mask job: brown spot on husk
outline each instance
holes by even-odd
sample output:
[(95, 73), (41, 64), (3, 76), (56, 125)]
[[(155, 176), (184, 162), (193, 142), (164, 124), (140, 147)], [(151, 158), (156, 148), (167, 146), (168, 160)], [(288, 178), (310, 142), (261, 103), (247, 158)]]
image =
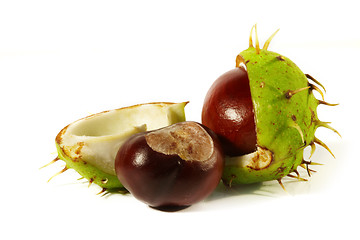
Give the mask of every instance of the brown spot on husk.
[(281, 61), (285, 61), (285, 60), (284, 56), (280, 56), (282, 55), (276, 57), (276, 58)]

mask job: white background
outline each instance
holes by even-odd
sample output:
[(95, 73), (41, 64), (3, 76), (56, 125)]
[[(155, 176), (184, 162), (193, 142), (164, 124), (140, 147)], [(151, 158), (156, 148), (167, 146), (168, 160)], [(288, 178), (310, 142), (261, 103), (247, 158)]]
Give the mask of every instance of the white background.
[[(359, 194), (358, 174), (359, 168), (358, 140), (359, 128), (356, 114), (358, 110), (360, 37), (358, 8), (355, 1), (174, 1), (63, 1), (0, 1), (0, 48), (1, 170), (0, 239), (34, 238), (39, 239), (180, 239), (279, 239), (312, 239), (329, 237), (347, 239), (358, 236)], [(268, 48), (292, 59), (305, 73), (309, 73), (326, 86), (325, 101), (341, 104), (337, 107), (319, 106), (319, 119), (330, 122), (342, 135), (342, 139), (328, 129), (319, 129), (316, 135), (332, 149), (336, 159), (319, 146), (312, 160), (326, 164), (315, 168), (318, 172), (307, 182), (285, 182), (288, 193), (284, 192), (276, 182), (227, 189), (221, 186), (206, 200), (180, 212), (169, 213), (153, 210), (129, 195), (110, 195), (103, 197), (96, 195), (101, 188), (78, 181), (78, 174), (70, 170), (47, 183), (51, 176), (62, 169), (63, 163), (58, 162), (42, 170), (38, 168), (55, 158), (54, 137), (64, 126), (82, 117), (105, 110), (154, 101), (190, 102), (186, 108), (187, 119), (199, 121), (204, 96), (212, 83), (218, 76), (234, 67), (236, 54), (247, 48), (250, 29), (257, 22), (261, 45), (277, 28), (281, 29)]]

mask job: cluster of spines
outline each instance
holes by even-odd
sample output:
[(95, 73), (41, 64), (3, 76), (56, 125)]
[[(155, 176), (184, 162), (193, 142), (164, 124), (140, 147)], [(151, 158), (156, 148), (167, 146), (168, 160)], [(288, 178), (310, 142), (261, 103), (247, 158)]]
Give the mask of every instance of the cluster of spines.
[[(318, 81), (309, 74), (305, 74), (306, 78), (314, 82), (315, 84), (309, 83), (308, 81), (308, 86), (306, 87), (294, 90), (290, 90), (285, 93), (285, 97), (289, 99), (294, 95), (298, 93), (306, 90), (310, 90), (310, 91), (314, 90), (318, 92), (321, 96), (322, 100), (317, 99), (318, 105), (322, 104), (328, 106), (336, 106), (339, 104), (332, 104), (324, 101), (324, 95), (321, 89), (314, 84), (318, 85), (326, 92), (325, 87)], [(303, 134), (301, 128), (294, 122), (294, 124), (289, 126), (296, 128), (301, 136), (304, 146), (298, 149), (302, 151), (305, 147), (310, 146), (311, 150), (309, 160), (314, 153), (316, 149), (315, 143), (323, 147), (335, 158), (335, 156), (327, 145), (315, 136), (314, 137), (313, 141), (308, 144), (304, 141)], [(333, 131), (341, 137), (340, 133), (335, 129), (329, 125), (331, 122), (323, 122), (316, 118), (312, 119), (312, 120), (315, 125), (315, 132), (318, 127), (324, 127)], [(309, 177), (311, 176), (311, 172), (317, 172), (309, 168), (309, 165), (321, 165), (323, 164), (313, 162), (311, 161), (307, 161), (303, 159), (299, 166), (303, 168), (307, 171)], [(292, 172), (287, 175), (287, 177), (295, 178), (301, 181), (307, 181), (307, 179), (301, 177), (298, 171), (295, 168)], [(277, 180), (283, 189), (286, 190), (282, 182), (282, 178), (277, 179)], [(295, 177), (292, 173), (296, 173)]]
[[(104, 187), (103, 186), (101, 190), (98, 194), (97, 192), (97, 195), (105, 196), (109, 194), (110, 193), (115, 193), (115, 192), (123, 194), (125, 194), (129, 192), (124, 188), (109, 189)], [(59, 175), (67, 171), (69, 168), (66, 164), (65, 167), (60, 171), (56, 173), (51, 177), (49, 178), (47, 182), (49, 182), (54, 178)], [(41, 169), (51, 165), (61, 159), (58, 156), (45, 165), (39, 168)], [(90, 178), (91, 179), (87, 179), (88, 185), (88, 187), (90, 187), (94, 181), (94, 179)], [(81, 180), (85, 179), (85, 177), (81, 177), (76, 180)], [(107, 179), (102, 180), (106, 182), (103, 183), (106, 183)]]
[[(316, 90), (321, 96), (322, 100), (317, 99), (318, 101), (318, 105), (322, 104), (328, 106), (336, 106), (339, 104), (333, 104), (329, 103), (324, 100), (324, 94), (320, 87), (326, 92), (325, 87), (317, 80), (309, 74), (305, 74), (305, 77), (313, 82), (313, 83), (308, 82), (308, 86), (298, 89), (290, 90), (285, 93), (285, 98), (289, 99), (296, 94), (300, 92), (307, 91), (311, 91)], [(323, 147), (335, 158), (335, 156), (327, 145), (319, 139), (314, 136), (314, 140), (308, 144), (304, 141), (304, 136), (302, 131), (299, 125), (293, 120), (288, 126), (295, 128), (299, 133), (304, 144), (304, 146), (299, 150), (302, 150), (310, 144), (311, 150), (309, 160), (314, 153), (316, 148), (315, 143)], [(257, 25), (255, 24), (252, 28), (250, 34), (249, 43), (249, 47), (255, 47), (256, 53), (259, 54), (261, 50), (267, 50), (271, 41), (279, 30), (279, 29), (274, 32), (266, 41), (262, 49), (260, 47), (257, 31)], [(319, 127), (324, 127), (329, 129), (333, 131), (341, 137), (340, 133), (335, 129), (329, 125), (331, 122), (324, 122), (315, 118), (311, 120), (315, 123), (315, 130)], [(309, 168), (309, 165), (322, 165), (322, 164), (309, 161), (303, 159), (301, 164), (299, 166), (305, 168), (310, 178), (312, 172), (317, 172)], [(301, 177), (298, 171), (295, 168), (292, 172), (287, 175), (288, 177), (295, 178), (302, 181), (307, 181), (307, 179)], [(240, 55), (238, 55), (236, 59), (236, 67), (238, 67), (244, 63)], [(282, 178), (276, 179), (284, 190), (286, 190), (282, 182)], [(254, 46), (252, 37), (254, 28), (255, 30), (255, 46)], [(283, 56), (279, 56), (279, 60), (284, 60)], [(296, 173), (295, 177), (292, 173)]]

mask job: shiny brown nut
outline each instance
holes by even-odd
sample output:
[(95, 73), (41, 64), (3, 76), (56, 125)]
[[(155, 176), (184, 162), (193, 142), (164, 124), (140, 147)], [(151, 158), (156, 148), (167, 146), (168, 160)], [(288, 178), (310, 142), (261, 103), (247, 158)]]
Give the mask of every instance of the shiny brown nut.
[(225, 73), (216, 80), (210, 88), (205, 98), (202, 113), (202, 124), (203, 124), (213, 130), (218, 136), (223, 146), (225, 154), (232, 156), (242, 155), (256, 151), (256, 132), (254, 110), (250, 90), (248, 75), (246, 70), (242, 67), (238, 67)]
[(175, 207), (188, 206), (200, 201), (207, 197), (216, 187), (220, 181), (224, 165), (224, 160), (222, 150), (215, 134), (209, 129), (196, 122), (180, 122), (167, 127), (152, 131), (136, 134), (126, 141), (119, 150), (115, 162), (115, 170), (120, 181), (130, 193), (138, 199), (155, 208)]

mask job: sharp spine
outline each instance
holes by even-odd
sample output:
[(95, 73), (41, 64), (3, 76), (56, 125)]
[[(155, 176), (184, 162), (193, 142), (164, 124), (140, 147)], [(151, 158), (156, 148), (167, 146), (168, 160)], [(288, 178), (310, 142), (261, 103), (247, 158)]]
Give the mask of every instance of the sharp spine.
[[(96, 194), (98, 195), (102, 195), (100, 194), (106, 193), (107, 189), (106, 188), (102, 188), (102, 190), (98, 193)], [(104, 196), (103, 194), (102, 196)]]
[(299, 172), (295, 169), (295, 170), (292, 171), (295, 172), (297, 176), (297, 177), (301, 177), (300, 176)]
[(317, 127), (324, 127), (333, 131), (341, 137), (342, 137), (340, 133), (335, 129), (329, 125), (331, 123), (329, 122), (324, 122), (319, 120), (318, 119), (315, 123)]
[(255, 26), (256, 25), (252, 26), (250, 34), (249, 43), (249, 47), (251, 47), (249, 48), (254, 47), (253, 44), (252, 36), (253, 34), (253, 30)]
[(309, 177), (311, 177), (311, 173), (309, 172), (316, 172), (315, 170), (309, 169), (309, 163), (310, 163), (312, 162), (308, 162), (303, 159), (301, 164), (299, 165), (306, 170), (308, 174)]
[(303, 178), (299, 177), (301, 176), (295, 176), (290, 174), (286, 175), (289, 177), (298, 179), (300, 181), (309, 181), (307, 179)]
[(91, 178), (90, 177), (88, 187), (90, 187), (94, 181), (94, 180), (95, 179)]
[(333, 104), (326, 102), (322, 100), (318, 100), (319, 104), (321, 104), (329, 106), (336, 106), (340, 104)]
[(287, 191), (285, 187), (282, 182), (282, 178), (280, 178), (276, 180), (278, 181), (278, 182), (284, 191), (287, 193)]
[(323, 147), (335, 158), (335, 156), (326, 144), (324, 143), (319, 139), (315, 137), (314, 138), (314, 142), (322, 146)]
[(57, 157), (50, 162), (39, 168), (40, 169), (44, 168), (58, 161), (59, 160), (61, 159), (57, 156)]
[(263, 50), (267, 50), (270, 43), (274, 37), (280, 29), (277, 29), (266, 41), (263, 47)]
[(260, 48), (258, 36), (257, 31), (257, 24), (255, 24), (255, 35), (256, 39), (255, 37), (255, 43), (256, 53), (259, 54), (260, 54)]
[(310, 86), (309, 86), (295, 90), (289, 90), (285, 93), (285, 97), (288, 99), (289, 99), (294, 95), (298, 93), (308, 89), (312, 87)]
[(302, 162), (303, 164), (312, 165), (325, 165), (323, 164), (310, 161), (303, 160)]
[(304, 136), (302, 131), (299, 125), (294, 121), (293, 121), (290, 123), (290, 127), (295, 128), (299, 133), (301, 137), (302, 141), (302, 143), (306, 142), (304, 140)]
[(47, 182), (49, 182), (55, 177), (63, 173), (67, 170), (68, 170), (68, 168), (66, 165), (62, 170), (52, 176)]
[(309, 74), (305, 74), (306, 77), (314, 82), (323, 88), (323, 89), (326, 94), (326, 89), (325, 88), (319, 81), (314, 78)]
[(311, 142), (310, 144), (311, 150), (309, 159), (312, 157), (315, 152), (316, 148), (316, 146), (314, 142)]
[(318, 92), (321, 96), (323, 101), (324, 101), (324, 95), (322, 91), (316, 86), (312, 84), (308, 83), (310, 87), (311, 90), (314, 90)]
[(307, 170), (308, 176), (311, 177), (311, 173), (309, 172), (314, 171), (314, 170), (309, 169), (309, 168), (307, 164), (300, 164), (300, 166), (306, 170)]

